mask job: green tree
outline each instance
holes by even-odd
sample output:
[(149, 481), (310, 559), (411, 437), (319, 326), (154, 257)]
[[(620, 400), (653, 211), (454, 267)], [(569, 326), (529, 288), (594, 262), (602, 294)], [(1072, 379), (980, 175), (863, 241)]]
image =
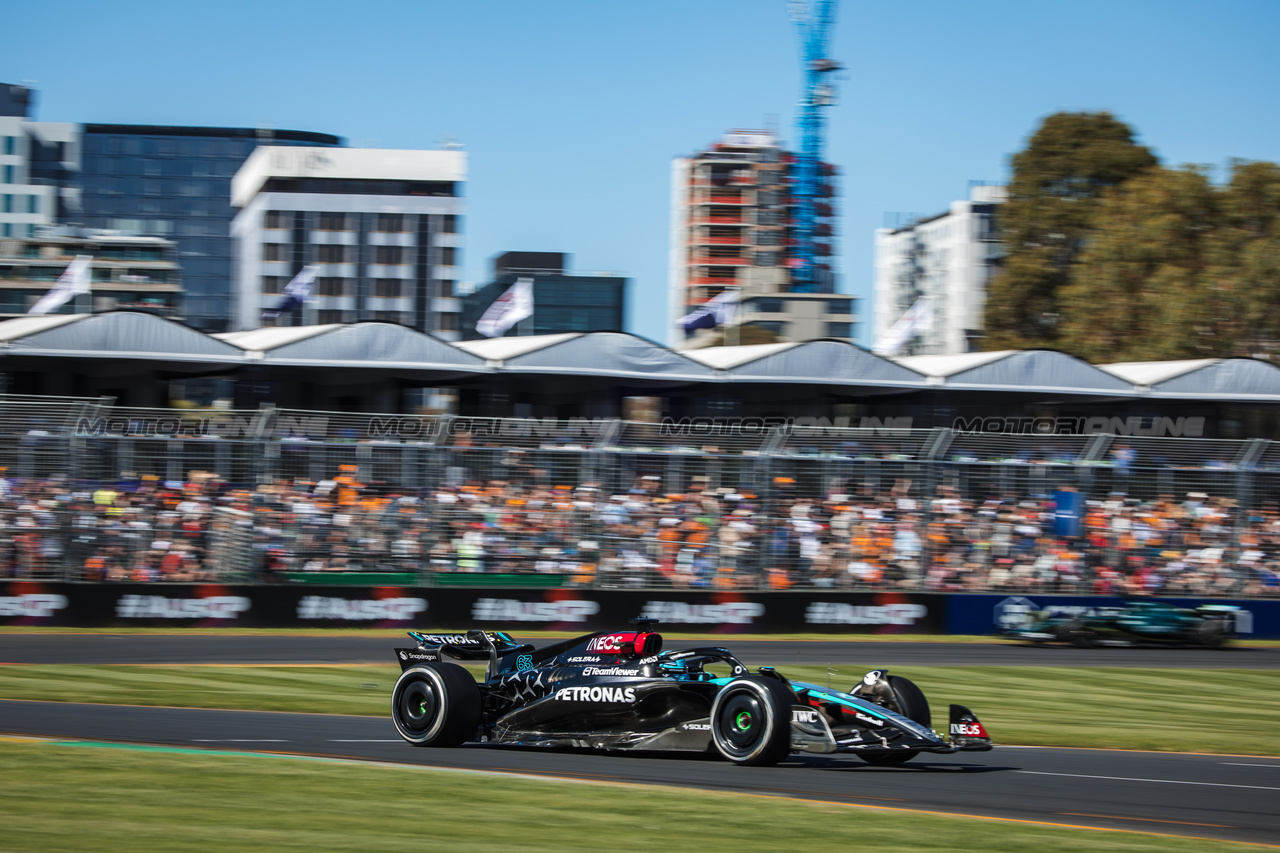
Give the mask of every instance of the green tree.
[(984, 321), (987, 350), (1058, 346), (1060, 313), (1060, 291), (1070, 279), (1072, 265), (1091, 231), (1093, 212), (1102, 193), (1158, 165), (1155, 157), (1146, 147), (1136, 144), (1132, 130), (1108, 112), (1055, 113), (1044, 120), (1024, 150), (1014, 156), (1008, 201), (1000, 209), (1000, 231), (1007, 254), (1004, 266), (989, 284)]
[(1280, 351), (1280, 165), (1268, 162), (1233, 161), (1231, 180), (1221, 192), (1219, 226), (1212, 245), (1212, 287), (1232, 293), (1232, 304), (1237, 308), (1238, 332), (1233, 354), (1271, 356)]
[(1073, 264), (1069, 281), (1060, 289), (1061, 322), (1059, 344), (1064, 350), (1093, 361), (1136, 361), (1225, 355), (1238, 309), (1229, 288), (1215, 288), (1213, 266), (1220, 206), (1219, 194), (1202, 168), (1187, 167), (1176, 170), (1154, 168), (1104, 193), (1096, 204), (1087, 242)]
[(1230, 182), (1220, 188), (1211, 182), (1207, 168), (1153, 169), (1107, 191), (1097, 203), (1087, 243), (1071, 268), (1070, 282), (1061, 289), (1061, 348), (1084, 358), (1100, 362), (1276, 354), (1280, 349), (1280, 168), (1272, 163), (1235, 161)]

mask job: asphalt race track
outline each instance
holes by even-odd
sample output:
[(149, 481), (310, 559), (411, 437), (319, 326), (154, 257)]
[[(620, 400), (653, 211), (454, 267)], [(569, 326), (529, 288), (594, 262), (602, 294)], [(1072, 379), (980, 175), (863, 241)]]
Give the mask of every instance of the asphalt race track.
[(633, 782), (760, 794), (905, 809), (973, 815), (1276, 844), (1280, 836), (1280, 759), (1202, 755), (1038, 748), (999, 748), (987, 753), (919, 758), (897, 768), (872, 767), (851, 756), (795, 756), (775, 768), (746, 768), (713, 759), (672, 754), (641, 756), (477, 746), (449, 749), (413, 749), (398, 738), (388, 718), (8, 701), (0, 701), (0, 732), (79, 740), (117, 741), (245, 751), (271, 751), (617, 782)]
[[(0, 701), (0, 733), (236, 750), (261, 750), (607, 781), (627, 781), (793, 797), (867, 805), (1270, 843), (1280, 840), (1280, 759), (1095, 750), (1001, 747), (990, 753), (920, 757), (901, 768), (870, 767), (853, 756), (795, 756), (776, 768), (742, 768), (717, 760), (675, 755), (618, 755), (475, 746), (452, 750), (416, 750), (401, 741), (387, 718), (10, 701)], [(740, 641), (727, 634), (722, 641), (749, 665), (822, 664), (860, 668), (920, 665), (1026, 665), (1280, 669), (1280, 648), (1172, 649), (1033, 647), (1010, 643), (920, 643), (881, 641)], [(393, 663), (391, 648), (412, 643), (398, 631), (385, 636), (201, 634), (0, 634), (0, 663), (58, 664), (225, 663)], [(667, 640), (669, 649), (695, 644), (687, 641)]]
[[(730, 634), (711, 644), (667, 639), (667, 649), (698, 645), (726, 645), (747, 665), (821, 664), (869, 668), (918, 665), (1119, 667), (1280, 669), (1280, 648), (1229, 647), (1218, 650), (1187, 648), (1112, 648), (1078, 649), (1065, 645), (1037, 646), (994, 640), (989, 643), (937, 643), (929, 642), (736, 640)], [(148, 634), (66, 634), (0, 633), (0, 663), (50, 664), (261, 663), (394, 663), (392, 647), (414, 645), (402, 632), (389, 631), (385, 637), (344, 635)], [(541, 638), (530, 641), (537, 646), (548, 645), (553, 639)]]

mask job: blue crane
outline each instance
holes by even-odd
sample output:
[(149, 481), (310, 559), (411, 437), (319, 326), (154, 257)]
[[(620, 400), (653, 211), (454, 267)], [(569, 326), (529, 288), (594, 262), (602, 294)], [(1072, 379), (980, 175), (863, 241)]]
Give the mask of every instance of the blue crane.
[(833, 27), (837, 0), (790, 0), (791, 17), (799, 28), (803, 77), (803, 86), (797, 123), (800, 145), (797, 156), (792, 194), (796, 205), (792, 235), (795, 242), (793, 257), (792, 291), (811, 292), (830, 289), (830, 280), (821, 283), (817, 273), (815, 239), (817, 213), (815, 203), (822, 183), (821, 167), (824, 132), (822, 108), (834, 104), (834, 85), (828, 81), (832, 72), (838, 71), (841, 66), (827, 56), (829, 35)]

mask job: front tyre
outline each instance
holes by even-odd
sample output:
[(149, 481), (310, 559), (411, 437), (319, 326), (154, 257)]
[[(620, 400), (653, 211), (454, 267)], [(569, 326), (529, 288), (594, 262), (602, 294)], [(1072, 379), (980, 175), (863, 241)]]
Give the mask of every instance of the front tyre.
[[(916, 684), (903, 677), (892, 675), (886, 677), (893, 696), (893, 705), (889, 709), (931, 729), (931, 711), (926, 697)], [(920, 754), (916, 749), (907, 751), (884, 753), (859, 753), (859, 757), (869, 764), (880, 766), (895, 766), (905, 763)]]
[(776, 679), (746, 676), (732, 680), (717, 694), (711, 709), (711, 734), (715, 749), (728, 760), (741, 765), (774, 765), (790, 754), (790, 710), (795, 698), (790, 689)]
[(480, 722), (481, 702), (479, 688), (472, 676), (460, 666), (446, 662), (429, 662), (412, 666), (401, 674), (393, 689), (392, 706), (393, 721), (399, 734), (413, 746), (455, 747), (472, 738)]

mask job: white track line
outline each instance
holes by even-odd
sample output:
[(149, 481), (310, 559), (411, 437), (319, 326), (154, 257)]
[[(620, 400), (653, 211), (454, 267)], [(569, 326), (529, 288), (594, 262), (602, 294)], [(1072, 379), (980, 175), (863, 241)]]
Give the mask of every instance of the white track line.
[(1275, 787), (1203, 782), (1176, 780), (1166, 780), (1126, 777), (1116, 777), (1092, 775), (1057, 773), (1038, 771), (1014, 770), (1015, 773), (1061, 777), (1080, 778), (1120, 781), (1174, 784), (1250, 789), (1280, 791), (1280, 788)]

